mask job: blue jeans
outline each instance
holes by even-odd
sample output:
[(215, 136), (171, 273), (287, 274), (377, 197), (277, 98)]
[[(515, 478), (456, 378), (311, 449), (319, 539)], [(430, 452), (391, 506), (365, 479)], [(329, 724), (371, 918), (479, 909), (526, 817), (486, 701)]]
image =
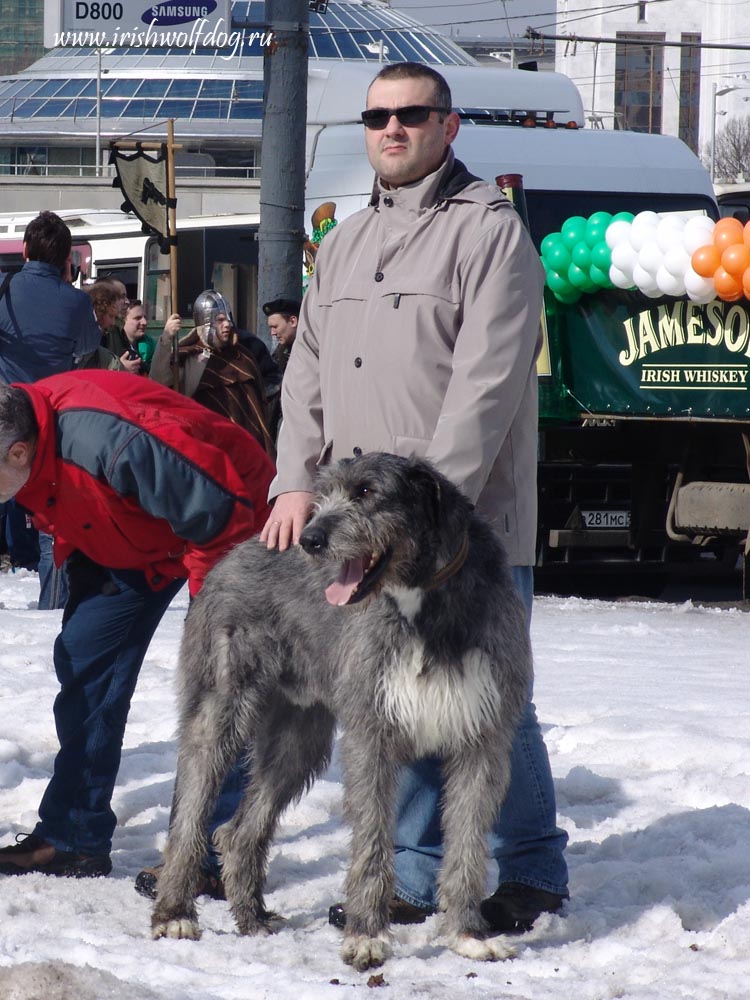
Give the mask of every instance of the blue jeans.
[(65, 565), (58, 569), (54, 563), (52, 551), (53, 547), (53, 537), (43, 532), (39, 532), (39, 558), (38, 569), (40, 580), (40, 593), (38, 604), (38, 610), (52, 610), (64, 608), (68, 595), (67, 579)]
[[(505, 801), (489, 838), (490, 855), (498, 865), (498, 883), (517, 882), (567, 896), (567, 866), (563, 855), (568, 835), (556, 826), (555, 794), (548, 757), (530, 693), (526, 711), (514, 743), (511, 781)], [(397, 813), (395, 872), (397, 895), (416, 906), (429, 907), (437, 904), (436, 884), (442, 853), (439, 806), (442, 790), (442, 781), (439, 760), (428, 758), (403, 768)], [(512, 567), (514, 581), (523, 598), (530, 621), (533, 598), (533, 574), (531, 566)]]
[(93, 855), (109, 855), (116, 818), (111, 808), (111, 798), (120, 763), (122, 743), (130, 704), (141, 666), (155, 629), (184, 580), (173, 581), (162, 591), (152, 592), (142, 572), (105, 570), (90, 564), (95, 574), (81, 589), (71, 574), (71, 594), (63, 618), (63, 626), (54, 646), (54, 665), (61, 688), (53, 706), (60, 749), (55, 760), (54, 771), (39, 808), (40, 821), (33, 832), (60, 850)]

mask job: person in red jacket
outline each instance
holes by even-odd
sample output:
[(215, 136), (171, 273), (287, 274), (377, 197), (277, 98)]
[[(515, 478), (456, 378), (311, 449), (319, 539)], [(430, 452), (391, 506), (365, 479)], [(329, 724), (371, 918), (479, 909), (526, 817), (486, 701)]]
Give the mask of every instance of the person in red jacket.
[(0, 874), (36, 872), (76, 877), (106, 875), (111, 869), (111, 841), (116, 822), (111, 803), (128, 712), (141, 665), (158, 622), (187, 578), (190, 594), (196, 595), (207, 572), (229, 549), (261, 529), (269, 513), (265, 498), (275, 470), (265, 452), (245, 430), (169, 389), (122, 372), (90, 370), (53, 376), (31, 384), (0, 385), (0, 502), (15, 496), (32, 513), (36, 527), (54, 536), (56, 564), (68, 559), (70, 593), (54, 648), (54, 663), (61, 689), (53, 707), (60, 745), (52, 777), (40, 803), (38, 824), (31, 834), (17, 837), (18, 843), (0, 850)]

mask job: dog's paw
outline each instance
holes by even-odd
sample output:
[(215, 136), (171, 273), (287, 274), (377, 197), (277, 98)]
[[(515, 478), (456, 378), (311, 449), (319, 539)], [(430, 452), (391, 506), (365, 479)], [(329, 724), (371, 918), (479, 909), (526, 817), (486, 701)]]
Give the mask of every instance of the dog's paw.
[(448, 940), (449, 947), (455, 952), (463, 957), (477, 961), (500, 961), (515, 958), (516, 950), (501, 937), (480, 938), (466, 933), (452, 935)]
[(363, 935), (353, 935), (345, 937), (340, 953), (343, 961), (360, 971), (364, 971), (382, 965), (391, 954), (390, 937), (388, 933), (384, 931), (374, 937)]
[(164, 921), (157, 922), (152, 925), (152, 936), (155, 940), (164, 937), (178, 939), (184, 939), (199, 940), (201, 936), (201, 932), (197, 922), (188, 918), (174, 918)]

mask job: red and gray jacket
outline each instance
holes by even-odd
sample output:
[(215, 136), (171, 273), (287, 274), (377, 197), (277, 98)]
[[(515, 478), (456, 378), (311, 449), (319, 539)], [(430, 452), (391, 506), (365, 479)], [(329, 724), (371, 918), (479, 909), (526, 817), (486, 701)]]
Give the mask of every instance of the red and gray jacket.
[(52, 376), (35, 383), (19, 385), (31, 398), (39, 428), (39, 440), (29, 480), (16, 497), (32, 514), (36, 527), (54, 536), (55, 561), (59, 566), (76, 548), (98, 564), (113, 569), (137, 569), (145, 572), (152, 588), (159, 589), (176, 578), (188, 578), (191, 595), (197, 593), (208, 570), (231, 548), (261, 529), (268, 515), (266, 499), (274, 468), (266, 453), (246, 431), (173, 391), (128, 373), (90, 370)]

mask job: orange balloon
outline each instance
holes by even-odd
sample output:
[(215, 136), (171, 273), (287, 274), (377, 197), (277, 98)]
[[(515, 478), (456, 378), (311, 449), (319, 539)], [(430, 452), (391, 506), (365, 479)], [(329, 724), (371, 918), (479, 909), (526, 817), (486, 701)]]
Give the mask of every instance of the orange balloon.
[(727, 217), (719, 220), (715, 225), (713, 232), (713, 244), (721, 251), (725, 250), (730, 245), (743, 242), (744, 230), (742, 223), (738, 220), (732, 217)]
[(743, 226), (743, 240), (746, 245), (750, 246), (750, 220)]
[(707, 278), (711, 278), (722, 262), (722, 253), (713, 243), (697, 248), (694, 252), (691, 259), (691, 264), (694, 271), (701, 276)]
[(731, 245), (724, 250), (721, 256), (721, 266), (729, 273), (740, 279), (743, 273), (750, 265), (750, 249), (744, 242)]
[(713, 275), (713, 279), (716, 290), (719, 297), (726, 301), (734, 301), (743, 295), (743, 285), (741, 280), (720, 266)]
[(742, 274), (742, 284), (744, 293), (747, 298), (750, 299), (750, 267)]

